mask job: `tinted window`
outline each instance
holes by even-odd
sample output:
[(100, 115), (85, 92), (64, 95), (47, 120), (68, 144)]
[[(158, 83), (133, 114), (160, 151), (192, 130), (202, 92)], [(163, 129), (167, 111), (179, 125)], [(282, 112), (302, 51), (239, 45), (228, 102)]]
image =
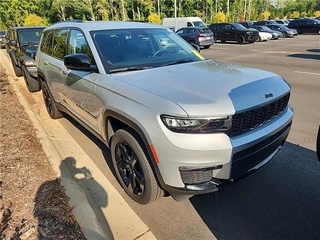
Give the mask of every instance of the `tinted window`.
[(232, 26), (237, 30), (241, 30), (239, 31), (243, 30), (247, 30), (243, 25), (236, 23), (232, 24)]
[(201, 28), (199, 29), (200, 33), (211, 33), (211, 30), (208, 28)]
[(49, 55), (53, 54), (52, 53), (52, 31), (47, 31), (45, 32), (44, 32), (41, 43), (40, 48), (41, 51)]
[(67, 51), (66, 55), (79, 53), (83, 53), (87, 55), (90, 59), (93, 65), (95, 62), (91, 51), (89, 46), (83, 33), (78, 30), (70, 30), (70, 36), (68, 44)]
[(18, 35), (20, 42), (20, 44), (29, 43), (39, 43), (43, 29), (21, 29), (23, 30), (18, 30)]
[(53, 44), (52, 55), (57, 58), (62, 59), (64, 58), (65, 54), (65, 50), (66, 42), (68, 31), (64, 29), (62, 30), (55, 30), (53, 33)]

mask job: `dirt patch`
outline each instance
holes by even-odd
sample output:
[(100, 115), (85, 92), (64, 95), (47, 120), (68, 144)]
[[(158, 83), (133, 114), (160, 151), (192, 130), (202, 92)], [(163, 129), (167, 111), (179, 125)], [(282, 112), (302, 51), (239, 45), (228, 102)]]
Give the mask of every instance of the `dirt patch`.
[(37, 137), (36, 130), (33, 125), (9, 82), (5, 73), (5, 69), (0, 64), (0, 239), (6, 239), (10, 240), (25, 239), (85, 239), (80, 227), (76, 220), (72, 214), (72, 209), (68, 203), (68, 199), (47, 158)]

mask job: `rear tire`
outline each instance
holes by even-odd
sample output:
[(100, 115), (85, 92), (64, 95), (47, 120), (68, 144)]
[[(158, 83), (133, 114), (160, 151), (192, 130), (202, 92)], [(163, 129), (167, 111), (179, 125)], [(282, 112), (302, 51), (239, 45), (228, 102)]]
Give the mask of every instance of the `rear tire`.
[(46, 82), (44, 80), (42, 83), (42, 93), (45, 105), (48, 113), (52, 119), (57, 119), (62, 117), (62, 115), (58, 109), (57, 110), (56, 104), (52, 95)]
[(163, 190), (159, 188), (155, 177), (149, 163), (147, 156), (140, 143), (138, 142), (136, 134), (132, 134), (125, 130), (121, 129), (113, 135), (111, 142), (111, 155), (114, 168), (119, 182), (126, 193), (129, 197), (140, 204), (147, 204), (152, 202), (164, 195)]
[(37, 79), (35, 79), (29, 75), (29, 74), (25, 66), (23, 64), (22, 69), (23, 76), (27, 87), (27, 88), (29, 92), (36, 92), (41, 90), (40, 85)]
[(243, 35), (239, 35), (237, 38), (237, 43), (240, 44), (244, 44), (245, 43), (245, 39)]

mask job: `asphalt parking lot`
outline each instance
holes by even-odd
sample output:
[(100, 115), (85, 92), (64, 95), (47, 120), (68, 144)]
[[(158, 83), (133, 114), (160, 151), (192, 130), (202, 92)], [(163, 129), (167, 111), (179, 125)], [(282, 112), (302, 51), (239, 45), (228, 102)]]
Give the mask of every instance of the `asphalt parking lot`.
[[(245, 239), (320, 239), (320, 164), (317, 160), (315, 149), (316, 135), (320, 120), (319, 112), (320, 106), (320, 35), (300, 35), (292, 39), (285, 38), (250, 44), (240, 45), (232, 43), (223, 44), (217, 43), (210, 48), (201, 50), (201, 54), (206, 58), (221, 62), (225, 62), (263, 69), (277, 73), (284, 77), (292, 87), (292, 92), (290, 102), (295, 111), (292, 128), (286, 143), (281, 151), (265, 166), (255, 173), (214, 193), (196, 196), (184, 202), (177, 202), (170, 198), (163, 198), (147, 206), (140, 205), (130, 200), (119, 186), (110, 169), (111, 161), (109, 150), (93, 136), (70, 118), (65, 118), (58, 120), (77, 142), (100, 169), (105, 176), (128, 203), (158, 239)], [(41, 98), (41, 93), (29, 95)]]
[(284, 147), (272, 161), (255, 173), (238, 182), (220, 190), (216, 193), (196, 196), (185, 202), (177, 202), (169, 198), (163, 198), (150, 205), (144, 206), (139, 205), (129, 199), (123, 192), (108, 167), (110, 163), (110, 154), (100, 142), (69, 118), (60, 120), (65, 127), (91, 157), (134, 210), (151, 230), (158, 239), (285, 239), (320, 239), (320, 164), (317, 160), (315, 152), (315, 145), (316, 133), (319, 124), (320, 94), (320, 35), (300, 35), (291, 39), (285, 38), (251, 44), (240, 45), (232, 43), (228, 44), (217, 43), (210, 48), (201, 50), (201, 54), (206, 58), (218, 61), (253, 67), (275, 72), (284, 77), (292, 85), (291, 104), (295, 110), (295, 114), (291, 132)]

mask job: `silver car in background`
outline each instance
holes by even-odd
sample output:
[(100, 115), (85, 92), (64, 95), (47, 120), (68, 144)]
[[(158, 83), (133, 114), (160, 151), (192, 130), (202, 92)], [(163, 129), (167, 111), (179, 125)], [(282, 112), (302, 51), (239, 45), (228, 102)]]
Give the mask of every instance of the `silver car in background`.
[(58, 118), (62, 116), (61, 112), (68, 113), (109, 147), (116, 176), (125, 192), (134, 200), (141, 204), (147, 204), (165, 195), (171, 195), (177, 200), (185, 199), (193, 195), (217, 191), (220, 186), (238, 179), (258, 169), (270, 160), (284, 144), (289, 133), (294, 112), (289, 105), (290, 85), (280, 76), (271, 72), (204, 59), (194, 48), (172, 31), (163, 26), (132, 22), (95, 22), (67, 21), (51, 25), (44, 30), (36, 57), (39, 78), (45, 103), (49, 114), (52, 118)]

